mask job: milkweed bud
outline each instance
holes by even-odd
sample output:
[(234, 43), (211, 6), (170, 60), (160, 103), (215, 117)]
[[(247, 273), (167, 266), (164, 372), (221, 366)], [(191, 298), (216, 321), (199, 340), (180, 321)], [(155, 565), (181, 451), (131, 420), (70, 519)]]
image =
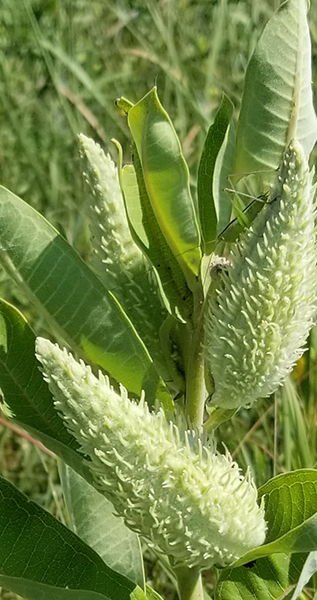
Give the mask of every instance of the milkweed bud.
[(64, 350), (42, 338), (37, 338), (37, 356), (42, 365), (43, 374), (54, 397), (55, 404), (66, 423), (67, 428), (76, 438), (89, 461), (89, 466), (94, 477), (96, 487), (113, 503), (116, 513), (124, 518), (126, 525), (146, 538), (150, 545), (173, 557), (175, 564), (208, 568), (215, 564), (224, 566), (265, 541), (265, 526), (263, 506), (257, 506), (257, 492), (249, 474), (243, 478), (237, 465), (229, 455), (219, 455), (198, 430), (187, 430), (185, 422), (177, 424), (166, 420), (163, 410), (152, 414), (143, 398), (139, 403), (130, 400), (124, 387), (119, 395), (110, 385), (108, 379), (100, 373), (98, 379), (83, 362), (78, 362)]
[(308, 163), (298, 142), (293, 141), (285, 151), (278, 181), (273, 196), (238, 243), (230, 256), (231, 265), (221, 278), (221, 285), (208, 308), (206, 320), (206, 361), (214, 380), (215, 391), (210, 403), (228, 409), (251, 405), (257, 398), (268, 396), (280, 386), (304, 350), (305, 341), (312, 326), (316, 310), (317, 258), (314, 223), (315, 211), (315, 187), (312, 182), (314, 172), (309, 172)]

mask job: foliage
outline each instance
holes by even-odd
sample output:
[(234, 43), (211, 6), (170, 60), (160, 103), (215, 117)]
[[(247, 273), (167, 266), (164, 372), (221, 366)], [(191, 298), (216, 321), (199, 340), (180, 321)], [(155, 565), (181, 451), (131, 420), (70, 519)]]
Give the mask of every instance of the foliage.
[[(181, 599), (201, 596), (200, 568), (211, 569), (218, 580), (212, 592), (217, 599), (240, 597), (265, 598), (299, 594), (313, 572), (317, 513), (315, 470), (302, 468), (271, 479), (259, 446), (242, 446), (242, 464), (253, 471), (244, 478), (229, 455), (215, 454), (215, 438), (225, 440), (232, 449), (242, 430), (253, 432), (256, 410), (235, 409), (277, 389), (303, 346), (315, 307), (315, 239), (311, 225), (314, 191), (307, 161), (316, 139), (316, 123), (311, 94), (310, 41), (306, 17), (306, 1), (288, 0), (270, 19), (248, 65), (238, 123), (230, 100), (224, 96), (207, 136), (198, 169), (197, 200), (188, 166), (197, 163), (196, 148), (184, 154), (173, 125), (154, 88), (135, 104), (122, 97), (117, 103), (127, 115), (128, 128), (108, 109), (108, 118), (121, 125), (113, 132), (121, 141), (132, 135), (132, 164), (123, 167), (123, 153), (119, 141), (119, 180), (110, 157), (84, 135), (79, 138), (92, 193), (92, 240), (95, 255), (93, 269), (36, 210), (3, 187), (0, 196), (0, 262), (46, 321), (50, 336), (71, 347), (72, 351), (111, 377), (111, 382), (51, 344), (37, 339), (21, 312), (3, 300), (0, 309), (0, 386), (16, 422), (63, 459), (62, 480), (70, 518), (70, 530), (25, 497), (5, 480), (1, 480), (1, 519), (2, 585), (28, 598), (52, 597), (109, 598), (158, 598), (158, 593), (144, 585), (143, 564), (136, 530), (160, 551)], [(257, 264), (240, 312), (250, 311), (247, 324), (252, 333), (252, 300), (260, 291), (268, 307), (280, 304), (280, 312), (261, 313), (261, 301), (256, 309), (268, 355), (280, 363), (273, 384), (266, 370), (263, 387), (254, 384), (253, 396), (244, 397), (243, 384), (236, 405), (226, 403), (226, 396), (216, 391), (227, 376), (222, 357), (206, 334), (212, 320), (228, 331), (238, 324), (244, 340), (242, 320), (228, 323), (226, 306), (245, 276), (239, 261), (256, 260), (245, 250), (248, 239), (259, 251), (258, 236), (270, 251), (271, 277), (256, 293), (251, 285), (268, 267)], [(162, 97), (172, 97), (177, 128), (183, 138), (190, 119), (205, 130), (208, 110), (201, 110), (201, 97), (191, 91), (191, 60), (177, 52), (178, 34), (177, 10), (191, 18), (185, 7), (167, 8), (168, 29), (155, 4), (148, 0), (146, 13), (142, 6), (110, 8), (114, 24), (125, 22), (124, 36), (132, 36), (149, 51), (146, 38), (149, 14), (165, 42), (174, 70), (160, 64), (167, 77)], [(45, 75), (52, 82), (63, 111), (61, 120), (74, 134), (81, 124), (64, 99), (72, 96), (61, 86), (56, 67), (66, 71), (102, 105), (102, 78), (94, 80), (69, 58), (77, 44), (67, 52), (53, 45), (40, 27), (57, 8), (53, 1), (44, 8), (24, 0), (18, 12), (21, 25), (26, 18), (34, 33), (22, 27), (20, 32), (45, 64)], [(25, 185), (30, 188), (37, 175), (33, 205), (41, 209), (48, 186), (37, 156), (39, 152), (10, 115), (8, 131), (16, 131), (34, 169), (27, 174)], [(305, 427), (291, 379), (281, 392), (285, 440), (290, 440), (290, 422)], [(308, 277), (304, 287), (296, 269), (304, 241), (295, 235), (298, 217), (284, 211), (290, 198), (295, 208), (310, 205), (310, 217), (298, 227), (312, 250), (301, 268)], [(287, 293), (300, 311), (288, 312), (286, 329), (293, 342), (278, 355), (272, 331), (279, 326)], [(244, 548), (234, 545), (240, 527), (228, 526), (229, 516), (247, 528), (252, 511), (262, 516), (255, 528), (255, 538)], [(292, 449), (285, 444), (285, 463), (288, 469), (314, 465), (315, 454), (298, 434), (300, 461), (294, 466)], [(238, 351), (228, 336), (230, 349), (259, 374), (260, 369), (253, 357), (263, 341), (252, 334), (251, 342)], [(209, 52), (205, 94), (210, 95), (210, 73), (215, 72), (221, 45), (217, 37)], [(242, 508), (221, 499), (234, 471), (237, 475), (229, 502), (244, 494), (248, 517), (242, 516)], [(267, 528), (266, 542), (263, 546), (263, 509), (257, 507), (253, 477), (264, 484), (260, 490)], [(9, 115), (10, 63), (3, 63), (6, 86), (3, 106)], [(231, 200), (224, 190), (231, 180), (238, 192), (234, 199), (235, 217), (231, 218)], [(213, 7), (214, 23), (221, 24), (227, 6), (225, 2)], [(281, 264), (286, 236), (292, 246), (292, 259)], [(140, 57), (132, 48), (123, 69), (130, 69)], [(161, 36), (155, 36), (148, 58), (160, 53)], [(238, 77), (227, 83), (227, 91), (235, 101)], [(82, 188), (67, 184), (71, 198), (82, 197)], [(144, 477), (131, 478), (126, 475), (144, 464)], [(108, 141), (97, 119), (88, 119), (104, 140)], [(259, 198), (246, 207), (250, 187)], [(204, 468), (217, 489), (203, 483)], [(311, 391), (307, 405), (310, 416), (315, 412)], [(43, 381), (34, 352), (35, 343), (44, 374)], [(281, 237), (266, 235), (285, 224)], [(109, 498), (126, 522), (114, 517)], [(224, 464), (226, 455), (227, 467), (216, 475), (215, 464)], [(42, 154), (54, 157), (54, 142)], [(266, 171), (241, 178), (241, 171), (257, 171)], [(177, 505), (178, 524), (168, 509)], [(92, 6), (101, 22), (100, 6), (96, 1)], [(120, 93), (125, 92), (120, 73), (117, 80)], [(3, 16), (13, 28), (7, 5)], [(264, 402), (259, 399), (256, 411), (263, 413)], [(218, 502), (222, 520), (213, 511)], [(191, 36), (190, 53), (198, 42)], [(281, 52), (273, 51), (276, 39)], [(212, 525), (214, 533), (203, 537)], [(240, 425), (230, 441), (236, 422)], [(128, 95), (135, 100), (132, 86)]]

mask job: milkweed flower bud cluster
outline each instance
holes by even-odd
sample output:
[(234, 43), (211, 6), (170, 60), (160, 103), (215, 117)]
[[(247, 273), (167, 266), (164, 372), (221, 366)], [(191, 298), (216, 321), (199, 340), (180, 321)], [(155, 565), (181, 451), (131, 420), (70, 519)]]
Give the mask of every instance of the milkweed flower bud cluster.
[(237, 464), (228, 455), (219, 455), (198, 430), (187, 430), (186, 422), (168, 422), (163, 411), (150, 412), (144, 398), (138, 403), (129, 400), (125, 388), (118, 394), (110, 385), (108, 379), (100, 373), (98, 379), (83, 362), (78, 362), (64, 350), (42, 338), (38, 338), (36, 351), (44, 376), (54, 397), (55, 404), (70, 431), (80, 444), (81, 450), (89, 459), (89, 464), (97, 488), (112, 502), (117, 514), (123, 517), (128, 527), (144, 536), (148, 542), (174, 558), (174, 564), (208, 568), (215, 564), (224, 566), (254, 547), (263, 544), (266, 530), (263, 506), (258, 506), (256, 489), (249, 475), (243, 478)]
[(278, 181), (270, 202), (263, 209), (237, 245), (230, 256), (231, 265), (223, 276), (216, 296), (208, 307), (206, 339), (207, 362), (214, 380), (215, 390), (210, 403), (229, 409), (250, 405), (258, 398), (270, 395), (282, 383), (304, 350), (305, 341), (312, 325), (316, 310), (317, 271), (316, 266), (317, 257), (314, 225), (315, 211), (315, 187), (312, 182), (314, 172), (309, 172), (308, 163), (298, 142), (293, 141), (285, 151)]

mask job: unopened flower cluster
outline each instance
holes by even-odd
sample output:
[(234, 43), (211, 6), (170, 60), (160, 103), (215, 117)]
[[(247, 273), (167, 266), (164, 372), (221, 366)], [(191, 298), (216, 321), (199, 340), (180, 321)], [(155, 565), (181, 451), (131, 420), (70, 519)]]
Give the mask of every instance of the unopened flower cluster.
[(80, 443), (82, 452), (89, 457), (89, 464), (97, 488), (112, 502), (117, 514), (123, 517), (128, 527), (144, 536), (155, 547), (173, 558), (174, 564), (208, 568), (215, 564), (225, 566), (252, 548), (263, 543), (265, 536), (264, 506), (258, 506), (256, 489), (249, 475), (244, 477), (229, 454), (221, 455), (195, 430), (186, 431), (185, 423), (168, 422), (163, 411), (151, 412), (143, 398), (139, 403), (130, 401), (123, 387), (120, 394), (116, 393), (102, 374), (97, 378), (83, 362), (78, 362), (64, 350), (42, 338), (37, 339), (37, 355), (59, 411), (65, 420), (68, 429)]
[(229, 409), (251, 405), (257, 398), (268, 396), (282, 384), (305, 348), (305, 341), (313, 324), (316, 311), (317, 272), (316, 265), (317, 258), (314, 223), (315, 213), (315, 187), (312, 182), (313, 173), (309, 171), (308, 162), (300, 145), (294, 140), (285, 151), (279, 180), (268, 204), (260, 213), (254, 223), (233, 250), (228, 271), (223, 274), (216, 298), (209, 304), (206, 322), (206, 338), (207, 358), (215, 386), (215, 391), (211, 403)]

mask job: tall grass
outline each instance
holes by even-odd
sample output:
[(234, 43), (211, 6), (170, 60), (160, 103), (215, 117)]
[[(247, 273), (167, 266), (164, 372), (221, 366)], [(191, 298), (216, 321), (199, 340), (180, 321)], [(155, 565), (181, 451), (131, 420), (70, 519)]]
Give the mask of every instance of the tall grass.
[(1, 69), (0, 85), (1, 99), (0, 110), (2, 137), (0, 164), (2, 183), (15, 191), (73, 235), (79, 208), (85, 203), (85, 193), (82, 186), (77, 148), (76, 134), (81, 131), (94, 137), (112, 151), (110, 137), (117, 137), (129, 152), (129, 138), (125, 123), (114, 107), (114, 98), (124, 95), (135, 101), (157, 83), (162, 102), (170, 114), (184, 145), (194, 178), (198, 155), (206, 130), (224, 90), (239, 105), (246, 64), (256, 41), (276, 2), (272, 0), (236, 2), (204, 0), (197, 2), (187, 0), (165, 1), (148, 0), (131, 3), (126, 0), (114, 3), (110, 0), (67, 0), (59, 1), (3, 0), (0, 11)]

